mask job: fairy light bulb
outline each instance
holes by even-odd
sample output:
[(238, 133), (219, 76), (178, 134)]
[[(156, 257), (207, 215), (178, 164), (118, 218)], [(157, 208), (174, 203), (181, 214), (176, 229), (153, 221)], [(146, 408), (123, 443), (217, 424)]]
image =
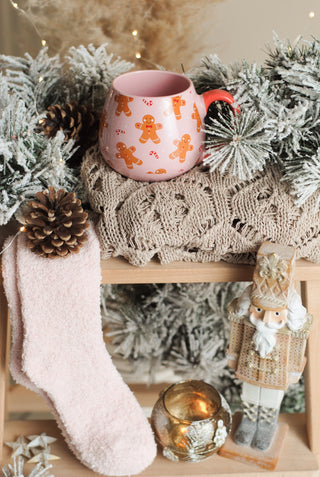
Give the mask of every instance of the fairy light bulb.
[(141, 57), (141, 53), (140, 52), (136, 52), (135, 57), (138, 59), (142, 58)]
[(132, 32), (132, 36), (136, 37), (138, 34), (138, 30), (136, 29), (135, 28)]
[(25, 232), (27, 230), (26, 227), (22, 226), (19, 228), (20, 232)]
[(42, 39), (39, 31), (36, 25), (33, 21), (31, 17), (26, 11), (19, 7), (18, 3), (17, 3), (12, 0), (10, 0), (10, 2), (13, 8), (20, 12), (21, 14), (25, 16), (25, 17), (29, 22), (32, 26), (35, 32), (39, 38), (41, 42), (42, 47), (45, 47), (47, 43), (46, 40)]
[(39, 76), (38, 81), (40, 84), (43, 80), (43, 77), (41, 76)]
[(315, 16), (315, 12), (314, 11), (310, 11), (308, 15), (310, 19), (313, 19)]

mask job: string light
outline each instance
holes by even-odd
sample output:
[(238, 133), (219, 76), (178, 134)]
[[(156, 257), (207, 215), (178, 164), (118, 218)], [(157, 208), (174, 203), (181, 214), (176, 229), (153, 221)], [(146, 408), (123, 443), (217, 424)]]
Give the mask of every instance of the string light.
[(138, 29), (137, 31), (136, 29), (132, 31), (132, 36), (136, 37), (138, 34)]
[(310, 19), (314, 18), (315, 16), (315, 12), (314, 11), (310, 11), (308, 15)]
[(38, 81), (40, 84), (43, 80), (43, 78), (41, 75), (38, 79)]
[(12, 0), (10, 0), (10, 2), (13, 8), (18, 11), (26, 17), (29, 22), (32, 26), (34, 30), (39, 38), (43, 47), (45, 47), (47, 43), (45, 39), (42, 39), (39, 31), (35, 24), (31, 18), (27, 13), (26, 11), (19, 7), (18, 3), (17, 3)]
[(0, 251), (0, 255), (1, 255), (13, 244), (15, 240), (21, 233), (26, 231), (27, 230), (24, 226), (20, 227), (18, 231), (13, 237), (9, 243)]
[(136, 52), (135, 57), (138, 59), (142, 58), (141, 57), (141, 53), (140, 52)]

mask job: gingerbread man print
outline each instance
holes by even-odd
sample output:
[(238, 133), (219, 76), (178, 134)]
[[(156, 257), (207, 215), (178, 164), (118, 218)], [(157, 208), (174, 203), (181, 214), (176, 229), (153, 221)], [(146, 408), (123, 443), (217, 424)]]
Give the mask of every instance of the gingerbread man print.
[(131, 146), (127, 148), (125, 144), (123, 142), (119, 142), (116, 146), (119, 152), (115, 154), (118, 159), (124, 159), (127, 167), (129, 169), (133, 169), (133, 164), (135, 164), (139, 166), (143, 164), (143, 161), (142, 161), (134, 156), (133, 154), (136, 150), (135, 146)]
[(195, 102), (193, 105), (193, 108), (194, 112), (192, 114), (192, 119), (195, 119), (197, 122), (197, 132), (200, 132), (201, 128), (201, 119)]
[(163, 128), (162, 124), (158, 123), (156, 125), (155, 120), (155, 118), (151, 115), (148, 114), (142, 117), (142, 123), (137, 123), (136, 122), (135, 127), (143, 131), (139, 139), (140, 142), (144, 144), (145, 143), (150, 139), (153, 143), (157, 144), (161, 142), (159, 137), (158, 136), (156, 131)]
[(133, 98), (131, 97), (126, 96), (122, 95), (116, 95), (115, 98), (115, 100), (118, 104), (115, 114), (119, 117), (122, 112), (128, 117), (130, 117), (132, 113), (128, 105), (129, 102), (133, 101)]
[(185, 161), (187, 152), (193, 150), (193, 145), (190, 144), (191, 138), (189, 134), (184, 134), (181, 138), (181, 140), (174, 140), (173, 142), (177, 147), (177, 149), (172, 153), (169, 156), (170, 159), (174, 159), (179, 157), (179, 162), (182, 163)]
[(180, 111), (181, 106), (185, 106), (186, 102), (186, 101), (181, 98), (181, 96), (174, 96), (176, 97), (172, 97), (172, 105), (175, 116), (177, 120), (180, 120), (182, 116), (181, 115), (181, 109)]

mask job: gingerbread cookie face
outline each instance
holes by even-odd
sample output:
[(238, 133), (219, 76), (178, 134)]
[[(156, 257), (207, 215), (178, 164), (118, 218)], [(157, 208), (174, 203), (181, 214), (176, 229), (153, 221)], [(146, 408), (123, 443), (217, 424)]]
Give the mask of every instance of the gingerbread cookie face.
[(175, 116), (177, 120), (180, 120), (181, 118), (182, 117), (180, 108), (186, 105), (186, 101), (180, 96), (174, 96), (176, 97), (172, 97), (172, 105)]
[(202, 121), (201, 120), (196, 103), (194, 103), (193, 106), (193, 110), (194, 112), (192, 114), (192, 119), (196, 120), (197, 124), (197, 132), (200, 132), (201, 128)]
[(125, 162), (128, 169), (133, 169), (133, 165), (135, 164), (139, 166), (143, 164), (143, 161), (134, 156), (133, 154), (136, 150), (137, 149), (133, 146), (128, 147), (122, 142), (118, 142), (116, 146), (118, 151), (119, 152), (115, 154), (118, 159), (124, 159)]
[(119, 116), (123, 113), (129, 118), (132, 114), (128, 104), (129, 102), (133, 101), (133, 98), (128, 96), (117, 94), (114, 98), (117, 103), (118, 103), (117, 108), (115, 112), (116, 115)]
[(144, 115), (142, 119), (142, 123), (136, 123), (135, 126), (136, 128), (141, 130), (142, 132), (141, 137), (140, 135), (139, 141), (143, 144), (144, 144), (149, 140), (150, 140), (155, 144), (159, 144), (161, 141), (158, 135), (157, 134), (157, 130), (162, 129), (163, 125), (159, 123), (155, 124), (155, 119), (152, 115), (148, 114)]
[(184, 134), (179, 141), (178, 139), (177, 139), (173, 141), (174, 145), (177, 146), (177, 149), (169, 155), (169, 159), (174, 159), (179, 158), (179, 162), (182, 163), (186, 160), (186, 153), (193, 150), (193, 146), (191, 143), (190, 145), (191, 137), (189, 134)]

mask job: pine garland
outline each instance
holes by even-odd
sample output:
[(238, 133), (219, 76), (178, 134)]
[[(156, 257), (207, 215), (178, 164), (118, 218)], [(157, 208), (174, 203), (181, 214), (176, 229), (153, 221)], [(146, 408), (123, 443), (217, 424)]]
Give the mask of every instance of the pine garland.
[[(225, 397), (235, 410), (240, 404), (241, 383), (235, 380), (233, 371), (228, 367), (225, 350), (228, 344), (230, 324), (227, 317), (227, 307), (233, 298), (240, 295), (247, 283), (212, 283), (204, 284), (108, 285), (101, 288), (101, 308), (105, 333), (112, 346), (112, 355), (119, 359), (118, 364), (125, 379), (133, 378), (138, 381), (147, 376), (150, 383), (161, 379), (168, 380), (168, 376), (175, 381), (182, 379), (202, 379), (214, 385)], [(284, 412), (302, 412), (304, 408), (304, 389), (302, 382), (290, 387), (290, 392), (284, 401), (283, 408)]]
[(320, 165), (317, 151), (320, 143), (320, 42), (315, 39), (311, 42), (304, 41), (300, 37), (293, 45), (288, 41), (282, 41), (275, 35), (274, 40), (275, 46), (270, 48), (264, 65), (250, 64), (244, 62), (225, 67), (216, 56), (210, 56), (203, 61), (203, 65), (190, 74), (199, 93), (215, 88), (225, 88), (233, 94), (236, 102), (240, 105), (241, 119), (233, 118), (228, 114), (217, 114), (217, 106), (210, 110), (206, 126), (207, 138), (206, 143), (209, 150), (205, 162), (211, 170), (217, 169), (224, 173), (236, 175), (239, 179), (251, 178), (255, 171), (267, 166), (277, 160), (283, 171), (283, 179), (290, 184), (292, 193), (298, 205), (302, 205), (313, 193), (320, 194), (319, 181)]
[[(199, 93), (214, 88), (228, 89), (234, 96), (241, 109), (240, 117), (233, 117), (225, 106), (219, 114), (216, 105), (210, 108), (206, 126), (208, 154), (205, 162), (211, 169), (235, 175), (242, 179), (250, 179), (256, 171), (277, 161), (283, 170), (283, 179), (291, 185), (291, 191), (299, 206), (313, 193), (320, 194), (319, 185), (320, 166), (318, 150), (320, 143), (320, 43), (316, 38), (309, 43), (300, 38), (293, 44), (274, 37), (274, 48), (270, 48), (264, 65), (241, 63), (226, 66), (214, 55), (204, 58), (202, 66), (189, 73)], [(22, 58), (0, 55), (0, 183), (0, 225), (6, 224), (17, 211), (22, 203), (38, 191), (50, 186), (76, 192), (84, 201), (85, 192), (79, 177), (80, 161), (73, 170), (70, 160), (76, 151), (76, 146), (71, 139), (67, 140), (60, 135), (53, 137), (43, 137), (39, 124), (45, 116), (48, 107), (57, 104), (63, 106), (74, 101), (81, 105), (89, 105), (95, 113), (100, 114), (111, 82), (115, 77), (131, 68), (131, 64), (107, 53), (105, 44), (97, 48), (91, 45), (70, 48), (67, 55), (62, 59), (58, 56), (49, 57), (47, 48), (42, 49), (34, 59), (28, 53)]]
[(46, 47), (42, 49), (35, 59), (28, 54), (23, 58), (0, 55), (0, 225), (6, 224), (18, 210), (23, 203), (32, 197), (39, 191), (51, 186), (75, 192), (81, 200), (85, 200), (85, 191), (80, 179), (79, 167), (74, 168), (70, 167), (70, 161), (76, 150), (73, 140), (66, 141), (62, 131), (52, 138), (45, 136), (38, 125), (45, 116), (47, 108), (53, 104), (76, 101), (80, 104), (85, 101), (97, 114), (101, 113), (106, 94), (114, 77), (130, 69), (132, 65), (107, 53), (105, 45), (95, 48), (90, 44), (87, 49), (82, 46), (78, 48), (71, 48), (68, 55), (62, 61), (58, 56), (50, 57)]

